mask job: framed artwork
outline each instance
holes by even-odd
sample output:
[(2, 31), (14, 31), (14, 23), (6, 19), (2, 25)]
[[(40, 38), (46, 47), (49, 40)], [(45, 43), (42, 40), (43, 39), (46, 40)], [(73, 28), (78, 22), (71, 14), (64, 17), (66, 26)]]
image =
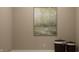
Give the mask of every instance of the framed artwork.
[(34, 15), (33, 18), (34, 16), (33, 23), (33, 34), (36, 36), (56, 36), (57, 34), (57, 11), (55, 7), (36, 7), (32, 10), (34, 10), (33, 13), (34, 11)]

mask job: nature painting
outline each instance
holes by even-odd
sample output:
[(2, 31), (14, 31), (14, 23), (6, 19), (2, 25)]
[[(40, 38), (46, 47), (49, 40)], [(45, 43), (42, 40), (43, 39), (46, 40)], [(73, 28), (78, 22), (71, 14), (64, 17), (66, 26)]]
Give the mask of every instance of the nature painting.
[(34, 23), (33, 22), (34, 26), (33, 25), (34, 29), (33, 28), (34, 35), (39, 36), (40, 35), (41, 36), (46, 35), (50, 35), (55, 36), (57, 34), (57, 30), (56, 32), (57, 28), (56, 15), (56, 8), (54, 7), (35, 7), (34, 10), (34, 21), (33, 19)]

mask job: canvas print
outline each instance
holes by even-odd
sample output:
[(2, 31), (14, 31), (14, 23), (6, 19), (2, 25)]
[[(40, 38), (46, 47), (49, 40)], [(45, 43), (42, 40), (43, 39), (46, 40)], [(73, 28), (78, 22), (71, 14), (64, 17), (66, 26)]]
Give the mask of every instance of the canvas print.
[(41, 35), (39, 36), (47, 35), (51, 35), (55, 36), (57, 34), (57, 30), (56, 32), (57, 28), (56, 15), (56, 8), (54, 7), (37, 7), (35, 8), (34, 9), (34, 30), (33, 28), (34, 35), (38, 35), (36, 36)]

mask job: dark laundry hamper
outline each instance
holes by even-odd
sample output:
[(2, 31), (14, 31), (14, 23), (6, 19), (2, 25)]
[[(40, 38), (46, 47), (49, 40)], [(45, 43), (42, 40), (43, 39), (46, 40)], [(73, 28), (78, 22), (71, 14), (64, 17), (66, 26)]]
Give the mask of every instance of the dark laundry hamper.
[(65, 52), (65, 40), (55, 40), (54, 44), (55, 52)]
[(76, 52), (76, 47), (75, 42), (67, 42), (66, 45), (67, 52)]

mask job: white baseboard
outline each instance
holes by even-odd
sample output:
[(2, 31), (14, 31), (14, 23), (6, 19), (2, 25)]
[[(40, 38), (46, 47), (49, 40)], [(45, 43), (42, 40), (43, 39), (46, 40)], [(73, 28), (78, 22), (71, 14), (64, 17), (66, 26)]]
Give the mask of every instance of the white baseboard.
[(54, 50), (13, 50), (10, 52), (54, 52)]

